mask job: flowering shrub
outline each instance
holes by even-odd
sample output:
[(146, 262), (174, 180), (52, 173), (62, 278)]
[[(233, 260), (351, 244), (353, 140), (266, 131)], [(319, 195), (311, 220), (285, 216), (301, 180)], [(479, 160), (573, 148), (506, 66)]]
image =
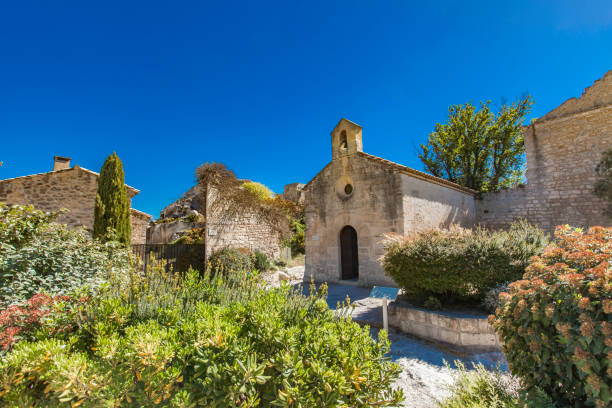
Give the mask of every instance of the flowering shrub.
[(85, 303), (89, 300), (86, 296), (76, 300), (69, 297), (70, 296), (61, 295), (53, 297), (42, 293), (35, 295), (29, 299), (22, 305), (12, 305), (1, 311), (0, 312), (0, 350), (7, 351), (16, 343), (25, 339), (33, 340), (37, 331), (44, 330), (49, 330), (52, 332), (69, 331), (73, 325), (67, 324), (62, 324), (60, 320), (64, 320), (62, 314), (66, 314), (76, 305)]
[(23, 302), (35, 294), (43, 291), (51, 295), (68, 294), (84, 285), (95, 287), (101, 284), (109, 273), (124, 268), (129, 264), (128, 251), (115, 242), (101, 243), (91, 239), (86, 231), (79, 229), (71, 230), (64, 226), (53, 222), (59, 213), (46, 213), (36, 210), (31, 206), (14, 206), (10, 207), (0, 204), (0, 307)]
[(380, 261), (385, 271), (405, 292), (413, 300), (424, 300), (431, 296), (448, 301), (459, 299), (481, 300), (489, 289), (493, 288), (504, 282), (521, 278), (530, 257), (537, 254), (546, 246), (547, 238), (540, 229), (525, 222), (521, 221), (513, 224), (508, 230), (492, 231), (479, 228), (472, 231), (458, 228), (447, 230), (429, 230), (405, 236), (387, 235), (384, 242), (385, 252)]
[(563, 406), (580, 407), (586, 406), (607, 407), (612, 403), (612, 272), (610, 265), (612, 258), (612, 228), (593, 227), (586, 233), (566, 226), (556, 228), (557, 243), (546, 248), (542, 254), (533, 258), (522, 279), (511, 284), (509, 291), (500, 294), (501, 305), (496, 316), (489, 317), (504, 343), (503, 350), (507, 357), (511, 371), (521, 377), (523, 384), (529, 389), (540, 388)]

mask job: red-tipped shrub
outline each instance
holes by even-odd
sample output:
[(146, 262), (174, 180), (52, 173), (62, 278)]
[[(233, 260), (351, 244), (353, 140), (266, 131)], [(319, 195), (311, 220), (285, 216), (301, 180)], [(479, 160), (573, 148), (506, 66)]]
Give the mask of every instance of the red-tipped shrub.
[(517, 281), (510, 285), (509, 293), (500, 294), (501, 307), (497, 311), (497, 317), (491, 318), (504, 344), (503, 349), (507, 357), (511, 371), (521, 377), (523, 384), (529, 389), (541, 388), (562, 406), (580, 407), (585, 406), (608, 407), (612, 402), (612, 270), (609, 265), (612, 260), (612, 228), (593, 227), (585, 234), (581, 230), (563, 226), (555, 231), (556, 243), (546, 248), (540, 256), (533, 257), (522, 280)]

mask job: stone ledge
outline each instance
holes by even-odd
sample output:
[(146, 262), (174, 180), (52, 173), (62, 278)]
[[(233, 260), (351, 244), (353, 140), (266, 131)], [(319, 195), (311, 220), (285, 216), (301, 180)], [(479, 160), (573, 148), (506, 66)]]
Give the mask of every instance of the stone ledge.
[(451, 315), (418, 309), (400, 301), (396, 301), (389, 304), (389, 325), (397, 328), (406, 333), (428, 340), (445, 344), (456, 347), (487, 350), (501, 350), (501, 343), (493, 328), (489, 324), (486, 317)]

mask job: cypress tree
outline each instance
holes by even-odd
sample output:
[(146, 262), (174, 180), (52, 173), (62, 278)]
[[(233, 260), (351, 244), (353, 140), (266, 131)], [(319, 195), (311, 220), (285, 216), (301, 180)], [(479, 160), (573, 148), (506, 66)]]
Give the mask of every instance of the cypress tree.
[(93, 237), (106, 241), (113, 238), (126, 245), (130, 244), (131, 238), (130, 205), (128, 198), (124, 177), (123, 164), (114, 151), (113, 154), (107, 157), (102, 167), (98, 181), (98, 186), (94, 214), (94, 220)]

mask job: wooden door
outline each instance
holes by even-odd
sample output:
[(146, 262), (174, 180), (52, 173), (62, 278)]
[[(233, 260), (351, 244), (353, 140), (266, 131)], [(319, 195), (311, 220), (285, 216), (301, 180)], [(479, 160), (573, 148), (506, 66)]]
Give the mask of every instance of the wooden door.
[(358, 249), (357, 234), (354, 228), (347, 226), (342, 229), (340, 236), (341, 258), (341, 279), (345, 280), (358, 278)]

